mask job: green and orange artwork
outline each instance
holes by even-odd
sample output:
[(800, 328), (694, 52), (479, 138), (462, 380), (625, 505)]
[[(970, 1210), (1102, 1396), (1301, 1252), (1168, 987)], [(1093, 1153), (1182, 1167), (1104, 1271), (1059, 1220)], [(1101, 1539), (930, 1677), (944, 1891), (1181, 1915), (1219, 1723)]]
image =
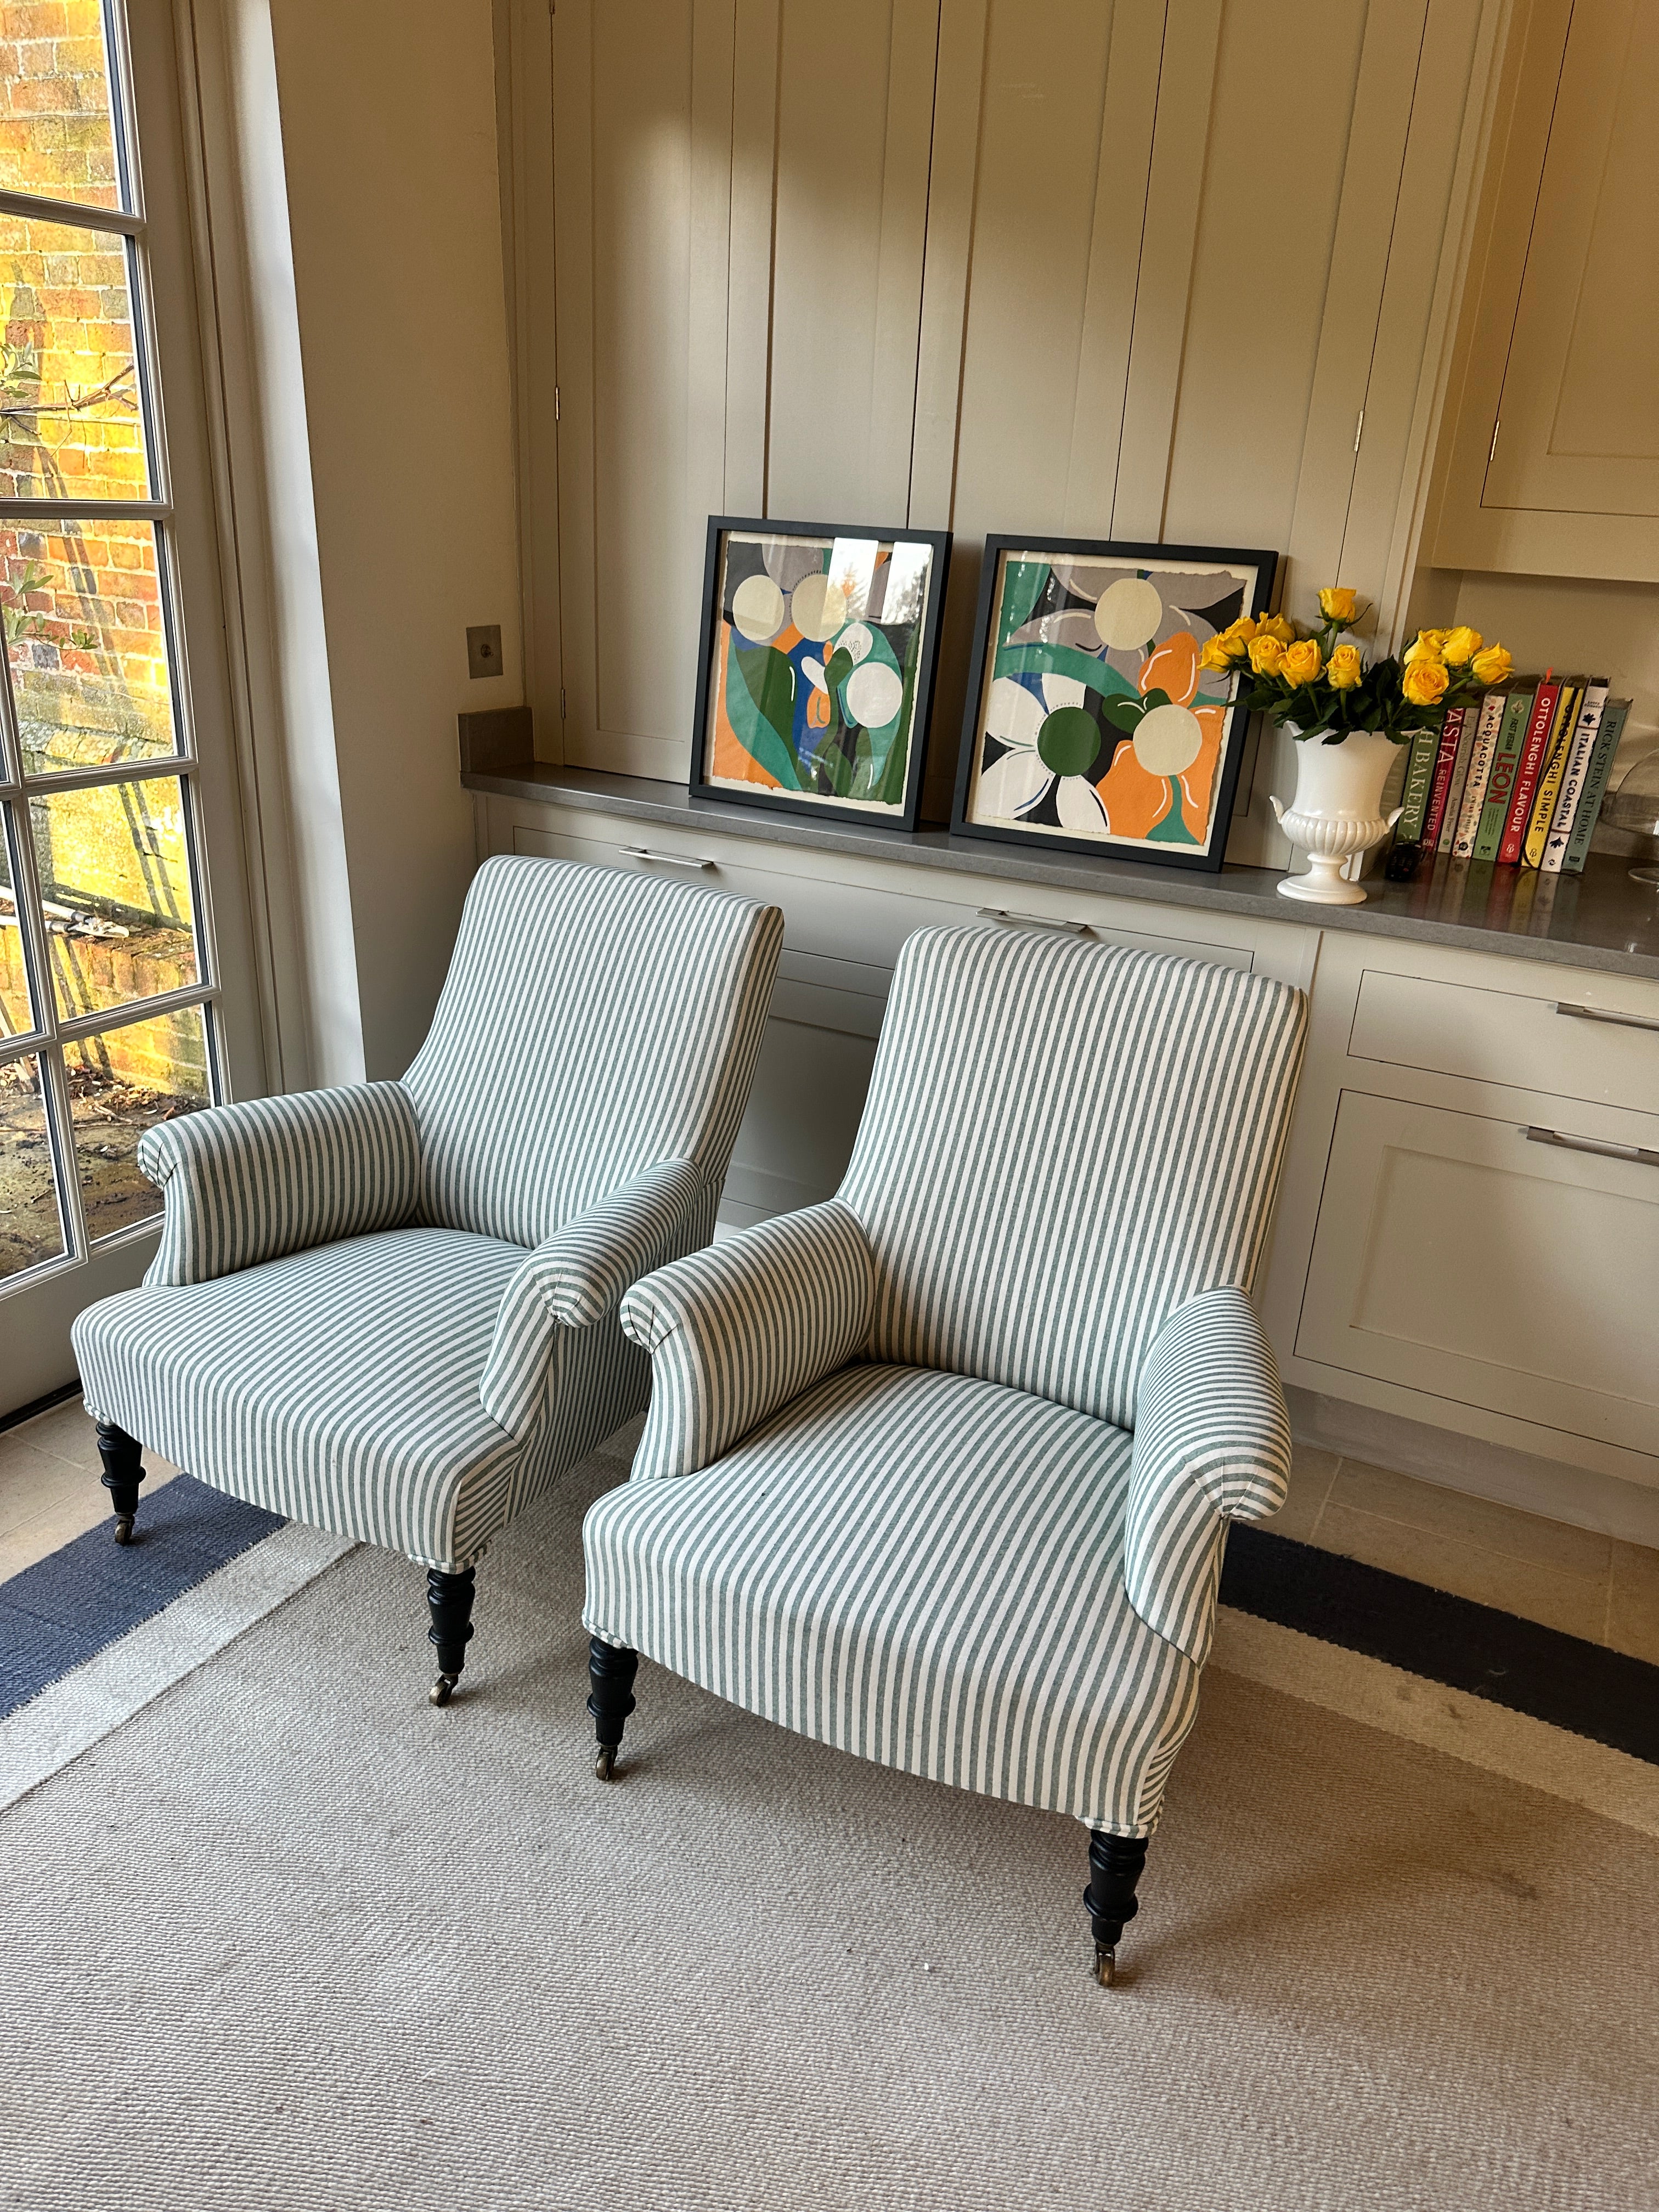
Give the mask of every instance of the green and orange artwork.
[(1199, 852), (1212, 847), (1219, 769), (1227, 732), (1231, 679), (1201, 668), (1202, 647), (1245, 609), (1254, 580), (1247, 574), (1023, 553), (1001, 554), (966, 815), (971, 823), (1015, 826), (1052, 836)]
[(723, 537), (705, 746), (706, 779), (714, 787), (781, 793), (809, 804), (854, 805), (896, 817), (903, 810), (915, 731), (918, 674), (932, 588), (933, 548), (926, 543), (843, 536), (815, 539), (731, 531)]

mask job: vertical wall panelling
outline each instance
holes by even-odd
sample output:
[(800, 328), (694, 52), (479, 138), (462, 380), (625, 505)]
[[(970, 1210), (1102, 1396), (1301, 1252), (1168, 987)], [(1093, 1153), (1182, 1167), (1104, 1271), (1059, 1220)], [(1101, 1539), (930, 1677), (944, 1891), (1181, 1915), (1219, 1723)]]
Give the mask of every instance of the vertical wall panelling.
[(557, 428), (554, 395), (557, 361), (555, 289), (550, 278), (555, 262), (553, 137), (548, 125), (552, 94), (552, 16), (533, 0), (495, 0), (498, 137), (504, 172), (504, 258), (514, 355), (514, 424), (518, 474), (517, 522), (524, 611), (524, 696), (532, 711), (537, 756), (556, 765), (563, 763)]
[(1340, 556), (1343, 577), (1376, 604), (1378, 639), (1393, 642), (1403, 616), (1401, 577), (1391, 567), (1401, 504), (1414, 505), (1410, 470), (1413, 428), (1425, 386), (1437, 382), (1440, 330), (1445, 310), (1439, 274), (1455, 256), (1471, 164), (1466, 157), (1466, 139), (1478, 133), (1484, 75), (1476, 64), (1487, 48), (1494, 0), (1431, 0), (1413, 100), (1410, 138), (1398, 163), (1400, 190), (1365, 402), (1365, 428), (1357, 461)]
[[(1111, 526), (1113, 535), (1131, 538), (1162, 538), (1185, 346), (1218, 62), (1225, 30), (1223, 0), (1170, 0), (1159, 78), (1122, 432)], [(1218, 214), (1233, 237), (1242, 292), (1254, 214), (1263, 201), (1253, 178), (1228, 178), (1226, 204)], [(1273, 27), (1265, 59), (1279, 76), (1285, 37), (1282, 25)], [(1254, 544), (1273, 542), (1259, 527), (1237, 541)], [(1269, 143), (1269, 135), (1251, 124), (1250, 134), (1258, 149)], [(1207, 528), (1198, 542), (1223, 543), (1225, 535)]]
[[(1165, 0), (991, 0), (983, 9), (946, 7), (942, 34), (912, 513), (945, 520), (956, 532), (923, 811), (948, 814), (977, 587), (979, 545), (989, 530), (1108, 535), (1119, 444)], [(977, 147), (973, 166), (951, 150), (965, 139)]]
[(686, 774), (706, 516), (723, 501), (734, 9), (731, 0), (642, 0), (626, 9), (565, 0), (554, 18), (554, 114), (562, 581), (567, 761), (672, 780)]
[(733, 64), (731, 255), (727, 295), (727, 373), (724, 489), (715, 511), (741, 514), (767, 513), (766, 450), (772, 356), (772, 307), (775, 240), (775, 193), (780, 28), (778, 0), (738, 0)]
[(937, 0), (842, 0), (830, 39), (817, 0), (781, 0), (775, 155), (775, 213), (765, 512), (778, 516), (902, 524), (907, 518), (938, 26)]
[[(1401, 617), (1446, 386), (1463, 263), (1481, 254), (1471, 204), (1494, 112), (1489, 74), (1512, 0), (846, 0), (832, 31), (806, 0), (559, 0), (551, 45), (555, 287), (530, 223), (514, 248), (533, 295), (526, 379), (538, 424), (550, 410), (551, 289), (556, 290), (561, 405), (555, 493), (532, 445), (525, 531), (538, 720), (546, 753), (552, 667), (567, 698), (566, 759), (677, 781), (687, 772), (704, 519), (714, 511), (902, 521), (956, 533), (923, 813), (947, 813), (984, 534), (993, 530), (1284, 547), (1290, 611), (1307, 615), (1313, 586), (1338, 574), (1378, 604), (1379, 637)], [(1288, 742), (1263, 747), (1229, 847), (1233, 859), (1284, 862), (1267, 793), (1289, 788)], [(514, 118), (537, 101), (536, 55), (526, 46), (529, 90), (514, 80)], [(515, 153), (521, 193), (544, 191), (533, 153)], [(560, 507), (556, 545), (541, 550), (548, 499)]]
[[(909, 523), (915, 527), (942, 529), (952, 526), (966, 305), (972, 247), (989, 0), (940, 0), (926, 246), (918, 338), (918, 364), (909, 491)], [(940, 726), (937, 696), (933, 724)]]

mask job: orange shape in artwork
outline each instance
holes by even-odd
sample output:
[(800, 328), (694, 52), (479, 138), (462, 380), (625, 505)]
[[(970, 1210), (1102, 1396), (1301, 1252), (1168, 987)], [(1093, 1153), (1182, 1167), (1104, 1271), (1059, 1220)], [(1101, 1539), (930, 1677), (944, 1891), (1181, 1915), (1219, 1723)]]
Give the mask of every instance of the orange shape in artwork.
[(1169, 811), (1173, 798), (1169, 778), (1150, 775), (1138, 760), (1132, 741), (1126, 738), (1118, 744), (1111, 765), (1096, 787), (1106, 812), (1109, 829), (1115, 836), (1145, 839)]
[(1138, 679), (1143, 697), (1154, 689), (1162, 689), (1174, 704), (1188, 705), (1197, 692), (1199, 670), (1199, 650), (1195, 638), (1189, 632), (1178, 632), (1159, 644), (1144, 664)]
[(1182, 788), (1183, 821), (1193, 836), (1201, 843), (1207, 837), (1212, 800), (1212, 788), (1221, 747), (1226, 708), (1219, 705), (1205, 705), (1193, 709), (1204, 733), (1198, 757), (1179, 779)]
[(729, 628), (722, 624), (716, 656), (716, 684), (712, 775), (715, 781), (748, 781), (770, 788), (779, 788), (779, 779), (753, 758), (732, 727), (726, 711), (726, 686), (731, 635)]

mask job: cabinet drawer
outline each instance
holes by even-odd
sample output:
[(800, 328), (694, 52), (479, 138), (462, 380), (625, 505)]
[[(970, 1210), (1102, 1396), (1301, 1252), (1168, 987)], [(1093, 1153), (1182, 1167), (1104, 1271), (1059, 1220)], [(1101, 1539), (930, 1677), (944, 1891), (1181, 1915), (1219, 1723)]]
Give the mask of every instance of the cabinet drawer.
[(1659, 1112), (1659, 997), (1625, 987), (1615, 999), (1603, 978), (1563, 970), (1560, 1000), (1367, 969), (1362, 976), (1348, 1047), (1350, 1056), (1650, 1113)]
[(1341, 1094), (1296, 1342), (1298, 1356), (1455, 1401), (1647, 1454), (1659, 1453), (1659, 1364), (1653, 1357), (1655, 1316), (1659, 1313), (1659, 1166), (1527, 1140), (1524, 1125), (1346, 1091)]
[[(785, 944), (792, 950), (890, 971), (904, 939), (927, 923), (963, 921), (972, 915), (960, 906), (915, 896), (826, 881), (734, 854), (720, 839), (652, 827), (635, 836), (618, 823), (616, 841), (518, 826), (513, 834), (515, 852), (633, 869), (741, 894), (781, 908), (785, 916)], [(711, 859), (714, 865), (700, 872), (683, 872), (672, 861), (642, 859), (626, 849), (632, 845), (648, 852)], [(783, 857), (772, 849), (766, 861)]]

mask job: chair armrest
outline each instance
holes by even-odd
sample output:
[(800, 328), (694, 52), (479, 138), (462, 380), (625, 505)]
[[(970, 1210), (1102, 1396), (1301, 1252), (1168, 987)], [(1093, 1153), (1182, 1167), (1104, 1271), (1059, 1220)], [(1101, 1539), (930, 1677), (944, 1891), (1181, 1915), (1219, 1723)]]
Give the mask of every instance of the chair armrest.
[(585, 1210), (532, 1249), (507, 1285), (480, 1384), (481, 1402), (490, 1417), (515, 1437), (526, 1433), (539, 1408), (558, 1330), (589, 1328), (613, 1310), (637, 1277), (677, 1256), (700, 1228), (696, 1216), (711, 1198), (706, 1180), (694, 1163), (678, 1161), (652, 1166)]
[(1169, 1316), (1155, 1340), (1140, 1373), (1125, 1539), (1125, 1576), (1129, 1601), (1144, 1620), (1197, 1663), (1203, 1663), (1212, 1639), (1226, 1522), (1263, 1518), (1279, 1510), (1286, 1495), (1291, 1455), (1289, 1422), (1273, 1351), (1253, 1307), (1243, 1291), (1225, 1287), (1200, 1294)]
[(867, 1337), (873, 1306), (873, 1265), (861, 1225), (849, 1207), (835, 1200), (761, 1223), (739, 1236), (678, 1261), (635, 1285), (623, 1302), (621, 1318), (624, 1332), (653, 1355), (651, 1408), (632, 1470), (634, 1479), (686, 1475), (706, 1467), (776, 1409), (852, 1358)]
[(150, 1127), (140, 1140), (137, 1157), (143, 1173), (164, 1193), (164, 1222), (161, 1243), (143, 1279), (149, 1285), (182, 1285), (209, 1281), (286, 1254), (345, 1237), (400, 1226), (414, 1213), (419, 1189), (420, 1146), (413, 1107), (399, 1084), (390, 1082), (298, 1093), (212, 1108)]

